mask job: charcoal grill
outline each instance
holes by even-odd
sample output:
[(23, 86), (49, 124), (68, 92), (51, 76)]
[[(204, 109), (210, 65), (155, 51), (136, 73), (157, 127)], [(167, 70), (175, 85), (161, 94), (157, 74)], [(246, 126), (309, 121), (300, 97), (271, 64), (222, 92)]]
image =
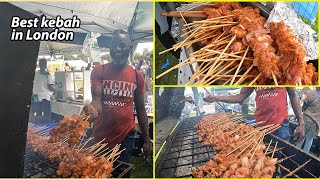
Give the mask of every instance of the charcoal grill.
[[(56, 172), (58, 168), (59, 163), (56, 162), (52, 163), (51, 161), (32, 151), (31, 148), (27, 147), (26, 150), (25, 154), (24, 169), (24, 173), (23, 177), (26, 178), (59, 178), (56, 174)], [(133, 167), (133, 165), (131, 164), (116, 160), (114, 164), (114, 169), (112, 173), (112, 177), (116, 178), (120, 178), (125, 176)]]
[[(55, 162), (51, 162), (51, 161), (36, 153), (32, 151), (30, 147), (26, 146), (25, 155), (24, 166), (24, 170), (23, 177), (26, 178), (59, 178), (56, 174), (56, 172), (58, 168), (59, 163)], [(113, 165), (114, 169), (112, 173), (112, 177), (117, 178), (125, 177), (131, 170), (134, 166), (132, 164), (126, 163), (119, 160), (115, 161)], [(38, 131), (38, 133), (42, 133), (43, 135), (50, 136), (48, 131), (57, 125), (57, 123), (48, 123), (50, 124), (32, 125), (28, 126), (32, 129), (33, 128), (45, 127), (45, 129)], [(85, 141), (88, 139), (86, 138), (81, 141)], [(89, 146), (90, 142), (86, 145)]]
[[(170, 178), (174, 177), (178, 178), (187, 177), (192, 177), (191, 170), (192, 167), (198, 167), (209, 161), (216, 153), (210, 146), (206, 146), (198, 139), (197, 130), (194, 126), (201, 118), (201, 117), (182, 119), (178, 126), (168, 139), (166, 143), (166, 148), (163, 149), (158, 158), (156, 164), (156, 177), (163, 178)], [(282, 162), (281, 165), (286, 168), (292, 171), (310, 159), (312, 160), (308, 164), (298, 171), (297, 171), (293, 177), (310, 178), (320, 177), (320, 159), (310, 154), (305, 153), (294, 146), (272, 135), (267, 135), (264, 139), (264, 143), (269, 143), (272, 138), (273, 142), (270, 146), (274, 146), (276, 141), (278, 143), (277, 148), (283, 148), (279, 151), (276, 151), (274, 157), (280, 159), (294, 155), (296, 155)], [(278, 167), (274, 177), (281, 177), (289, 173), (279, 166)]]

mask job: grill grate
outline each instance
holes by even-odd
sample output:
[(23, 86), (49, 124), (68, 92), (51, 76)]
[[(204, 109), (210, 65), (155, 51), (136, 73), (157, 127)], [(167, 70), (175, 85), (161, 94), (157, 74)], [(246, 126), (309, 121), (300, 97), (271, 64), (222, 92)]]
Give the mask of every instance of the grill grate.
[[(24, 173), (23, 177), (26, 178), (59, 178), (56, 174), (56, 170), (58, 169), (58, 165), (60, 165), (56, 162), (53, 163), (49, 160), (44, 158), (36, 153), (34, 153), (31, 149), (27, 147), (25, 152)], [(117, 160), (114, 164), (114, 169), (112, 173), (112, 177), (116, 178), (120, 178), (125, 176), (133, 167), (133, 165), (128, 163), (122, 162)]]
[(197, 167), (205, 163), (210, 160), (213, 155), (215, 154), (213, 150), (210, 146), (204, 146), (202, 142), (200, 141), (196, 132), (198, 130), (194, 126), (201, 118), (191, 118), (183, 121), (178, 131), (173, 139), (171, 146), (166, 153), (165, 157), (162, 162), (161, 169), (159, 172), (159, 177), (192, 177), (191, 171), (191, 167)]
[[(203, 144), (203, 142), (199, 141), (195, 126), (200, 119), (200, 117), (196, 117), (183, 120), (178, 128), (176, 133), (173, 138), (172, 142), (168, 149), (165, 153), (164, 157), (159, 165), (157, 172), (157, 177), (163, 178), (176, 177), (178, 178), (187, 177), (191, 178), (192, 176), (191, 167), (199, 167), (207, 162), (216, 154), (211, 147)], [(281, 159), (295, 154), (295, 156), (281, 163), (285, 167), (291, 170), (291, 171), (310, 159), (313, 159), (303, 168), (295, 173), (297, 177), (312, 178), (320, 176), (320, 164), (319, 159), (303, 152), (291, 145), (283, 141), (272, 135), (267, 135), (264, 140), (265, 143), (268, 144), (272, 138), (273, 142), (270, 147), (275, 146), (275, 142), (278, 142), (277, 148), (282, 148), (282, 150), (275, 152), (274, 157)], [(281, 177), (287, 174), (288, 172), (278, 166), (274, 177)]]

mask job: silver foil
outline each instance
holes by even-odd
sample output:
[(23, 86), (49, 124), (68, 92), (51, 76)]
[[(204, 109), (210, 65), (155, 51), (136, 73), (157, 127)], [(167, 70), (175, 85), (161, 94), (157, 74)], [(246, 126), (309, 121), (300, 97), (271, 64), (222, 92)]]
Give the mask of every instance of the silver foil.
[(307, 53), (307, 59), (309, 60), (313, 60), (318, 59), (318, 37), (317, 33), (308, 25), (301, 20), (297, 15), (297, 14), (292, 7), (292, 3), (275, 3), (274, 7), (269, 16), (265, 25), (265, 27), (268, 27), (268, 23), (271, 22), (277, 22), (284, 21), (293, 31), (297, 36), (299, 40), (304, 46)]

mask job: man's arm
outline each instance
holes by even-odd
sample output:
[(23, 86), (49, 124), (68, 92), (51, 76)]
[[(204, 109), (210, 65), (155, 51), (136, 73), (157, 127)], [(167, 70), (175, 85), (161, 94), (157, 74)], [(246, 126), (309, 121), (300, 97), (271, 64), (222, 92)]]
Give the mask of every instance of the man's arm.
[(94, 84), (91, 88), (92, 100), (90, 104), (95, 108), (98, 114), (101, 114), (102, 112), (102, 87), (98, 86), (94, 86)]
[(149, 133), (148, 118), (145, 110), (144, 99), (144, 93), (135, 93), (134, 100), (135, 103), (138, 120), (139, 125), (143, 136), (144, 138), (143, 151), (143, 155), (142, 153), (143, 158), (148, 158), (152, 151), (152, 146), (151, 139)]
[(304, 122), (302, 113), (302, 109), (299, 102), (298, 98), (295, 91), (295, 88), (286, 88), (287, 91), (289, 96), (292, 107), (296, 117), (299, 124), (295, 131), (295, 136), (294, 141), (296, 142), (300, 142), (300, 141), (304, 136)]
[(139, 125), (142, 132), (143, 136), (146, 142), (151, 140), (149, 135), (149, 131), (148, 120), (147, 114), (145, 110), (144, 98), (144, 94), (138, 93), (136, 93), (134, 97), (134, 101), (135, 103), (138, 120)]
[(250, 96), (254, 89), (255, 88), (243, 88), (240, 90), (240, 94), (239, 94), (232, 96), (209, 96), (203, 99), (208, 102), (213, 102), (218, 101), (228, 103), (242, 103), (246, 98)]
[(295, 88), (286, 88), (291, 102), (292, 107), (299, 124), (304, 125), (304, 122), (302, 113), (302, 109), (299, 102), (298, 98), (295, 91)]

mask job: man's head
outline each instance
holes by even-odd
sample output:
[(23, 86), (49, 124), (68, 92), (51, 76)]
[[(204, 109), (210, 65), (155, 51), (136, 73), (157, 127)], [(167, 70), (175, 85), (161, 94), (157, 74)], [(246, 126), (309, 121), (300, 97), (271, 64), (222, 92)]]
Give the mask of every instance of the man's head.
[(128, 58), (132, 49), (131, 39), (130, 38), (126, 30), (115, 30), (112, 34), (112, 40), (111, 44), (110, 53), (112, 59), (112, 63), (117, 66), (120, 67), (122, 67), (127, 64), (128, 60)]
[(40, 70), (46, 70), (47, 68), (47, 60), (43, 58), (39, 60), (39, 66)]

